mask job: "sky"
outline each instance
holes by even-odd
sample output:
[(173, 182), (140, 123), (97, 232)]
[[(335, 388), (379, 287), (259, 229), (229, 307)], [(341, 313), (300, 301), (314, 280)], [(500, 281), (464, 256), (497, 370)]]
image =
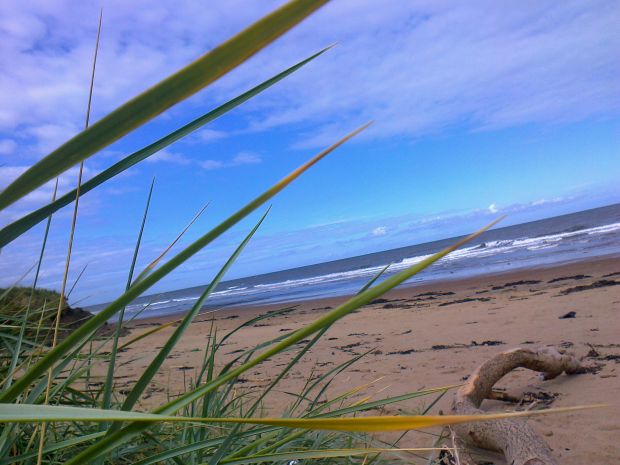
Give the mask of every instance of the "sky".
[[(371, 119), (374, 125), (323, 160), (274, 199), (265, 223), (226, 277), (235, 278), (420, 243), (470, 232), (504, 213), (504, 226), (620, 202), (620, 77), (620, 1), (413, 1), (335, 0), (222, 79), (85, 161), (85, 179), (323, 48), (336, 43), (328, 52), (250, 101), (81, 198), (69, 278), (70, 286), (86, 267), (69, 300), (84, 306), (111, 300), (123, 291), (151, 179), (156, 180), (138, 263), (140, 269), (158, 255), (205, 204), (209, 207), (172, 251), (177, 252), (322, 149)], [(103, 7), (103, 22), (91, 113), (91, 122), (195, 59), (283, 3), (271, 0), (147, 1), (8, 0), (0, 3), (0, 188), (83, 128), (99, 10)], [(151, 293), (208, 283), (265, 209), (254, 213), (151, 289)], [(31, 283), (43, 236), (43, 223), (4, 248), (0, 255), (0, 286)], [(72, 208), (68, 206), (54, 215), (39, 285), (59, 290), (64, 267)], [(0, 213), (3, 226), (50, 201), (53, 185), (49, 183)], [(75, 188), (78, 169), (72, 168), (58, 179), (61, 193)]]

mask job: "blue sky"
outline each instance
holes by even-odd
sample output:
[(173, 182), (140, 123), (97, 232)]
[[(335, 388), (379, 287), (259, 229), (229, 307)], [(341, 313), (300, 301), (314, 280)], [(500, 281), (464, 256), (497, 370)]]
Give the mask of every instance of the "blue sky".
[[(321, 162), (273, 201), (273, 208), (261, 230), (228, 275), (233, 278), (423, 242), (468, 232), (502, 213), (508, 213), (507, 225), (619, 202), (620, 144), (620, 3), (613, 1), (546, 1), (502, 2), (385, 1), (341, 0), (331, 2), (310, 19), (221, 80), (87, 161), (85, 175), (89, 176), (335, 41), (335, 48), (253, 100), (85, 196), (81, 201), (70, 280), (87, 264), (88, 268), (70, 300), (89, 305), (114, 298), (123, 289), (150, 178), (157, 180), (139, 263), (145, 265), (162, 250), (205, 203), (210, 202), (206, 211), (177, 247), (187, 244), (324, 147), (371, 118), (375, 123), (368, 131)], [(83, 123), (99, 7), (105, 9), (91, 120), (97, 119), (282, 3), (278, 1), (148, 2), (46, 0), (0, 3), (0, 187), (5, 186), (26, 168), (80, 130)], [(153, 292), (207, 283), (260, 213), (255, 214), (153, 288)], [(1, 251), (0, 285), (9, 285), (36, 263), (43, 231), (40, 225)], [(67, 207), (54, 217), (48, 250), (43, 265), (41, 285), (60, 287), (71, 209)], [(48, 184), (0, 214), (4, 225), (50, 199), (52, 186)], [(59, 178), (62, 191), (75, 187), (76, 169)]]

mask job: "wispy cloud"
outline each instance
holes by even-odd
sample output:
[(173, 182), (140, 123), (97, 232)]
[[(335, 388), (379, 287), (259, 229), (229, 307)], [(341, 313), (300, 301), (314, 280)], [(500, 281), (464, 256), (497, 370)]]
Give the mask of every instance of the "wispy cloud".
[(217, 169), (222, 168), (225, 166), (223, 162), (215, 160), (206, 160), (204, 161), (199, 163), (202, 168), (206, 170), (213, 170)]
[(374, 228), (371, 233), (373, 237), (374, 236), (383, 236), (387, 234), (387, 227), (383, 226), (379, 226), (379, 227)]
[[(34, 209), (46, 204), (51, 201), (56, 180), (47, 183), (27, 195), (10, 207), (0, 212), (0, 221), (11, 221), (20, 217)], [(0, 166), (0, 189), (4, 188), (24, 172), (29, 167), (21, 165), (22, 166)], [(75, 188), (77, 184), (78, 173), (79, 167), (73, 167), (62, 174), (58, 179), (58, 192), (59, 194)], [(94, 170), (85, 165), (83, 169), (82, 179), (83, 183), (95, 174)]]
[[(588, 2), (577, 1), (497, 4), (490, 2), (387, 2), (379, 8), (374, 0), (332, 2), (268, 50), (221, 81), (194, 102), (225, 99), (331, 42), (340, 45), (312, 64), (312, 70), (297, 72), (241, 111), (247, 116), (247, 130), (266, 130), (277, 126), (303, 123), (305, 127), (318, 126), (299, 146), (323, 144), (362, 120), (375, 119), (379, 123), (364, 137), (418, 136), (460, 123), (474, 130), (534, 123), (555, 123), (608, 115), (620, 111), (620, 92), (616, 80), (620, 41), (616, 26), (620, 21), (620, 3), (612, 0)], [(87, 81), (98, 12), (94, 3), (58, 0), (33, 7), (30, 2), (1, 2), (0, 50), (9, 67), (3, 67), (0, 78), (0, 94), (15, 97), (4, 100), (0, 113), (0, 131), (37, 139), (33, 153), (39, 156), (81, 127), (87, 92)], [(93, 109), (96, 118), (192, 59), (282, 2), (276, 1), (248, 3), (241, 0), (232, 0), (205, 12), (191, 0), (177, 3), (139, 1), (136, 5), (115, 1), (104, 11), (104, 25)], [(200, 134), (205, 142), (225, 138), (225, 133), (205, 128)]]
[(146, 159), (147, 162), (151, 163), (155, 163), (166, 162), (185, 166), (194, 162), (182, 154), (181, 153), (173, 152), (166, 150), (162, 150)]
[(0, 155), (8, 155), (14, 152), (17, 147), (17, 143), (14, 140), (10, 139), (2, 139), (4, 140), (0, 140)]
[(254, 153), (250, 152), (240, 152), (234, 157), (229, 161), (205, 160), (198, 163), (202, 168), (206, 170), (211, 170), (223, 168), (228, 168), (241, 166), (246, 165), (254, 165), (263, 162), (260, 156)]
[[(238, 109), (216, 129), (208, 126), (136, 169), (162, 172), (170, 166), (197, 171), (250, 167), (262, 162), (260, 154), (241, 151), (231, 135), (265, 131), (265, 146), (245, 145), (261, 153), (269, 149), (274, 128), (291, 127), (287, 138), (274, 141), (303, 148), (329, 144), (368, 118), (378, 122), (359, 139), (396, 137), (407, 141), (457, 128), (459, 133), (515, 126), (557, 124), (619, 115), (620, 89), (617, 84), (617, 58), (620, 54), (620, 3), (615, 0), (514, 2), (453, 2), (422, 0), (383, 2), (378, 9), (376, 0), (340, 0), (327, 6), (256, 57), (188, 101), (171, 109), (155, 124), (158, 131), (175, 120), (188, 121), (333, 42), (340, 45)], [(0, 71), (0, 148), (0, 187), (7, 185), (31, 164), (82, 128), (99, 9), (95, 2), (52, 0), (43, 2), (0, 2), (0, 54), (7, 64)], [(283, 2), (282, 0), (216, 2), (205, 15), (203, 3), (187, 0), (175, 2), (106, 0), (103, 30), (92, 109), (92, 122), (227, 38)], [(361, 219), (365, 211), (346, 211), (346, 221), (332, 211), (312, 220), (328, 224), (306, 226), (283, 220), (278, 235), (256, 237), (258, 246), (243, 257), (255, 272), (369, 252), (369, 243), (376, 250), (459, 234), (504, 212), (527, 221), (540, 212), (555, 213), (574, 199), (548, 197), (520, 203), (490, 192), (491, 198), (480, 199), (479, 209), (415, 217), (410, 215)], [(134, 236), (123, 236), (91, 239), (110, 231), (93, 226), (82, 231), (89, 240), (76, 250), (76, 268), (93, 259), (89, 285), (110, 295), (125, 273), (118, 264), (130, 260)], [(37, 258), (40, 245), (32, 236), (18, 239), (12, 248), (4, 250), (0, 273), (5, 282)], [(0, 220), (13, 219), (50, 200), (53, 184), (49, 183), (0, 214)], [(58, 283), (66, 242), (57, 239), (49, 252), (44, 286)], [(199, 145), (231, 140), (231, 151), (201, 157), (194, 149)], [(123, 145), (111, 147), (95, 156), (105, 166), (128, 153)], [(130, 181), (102, 188), (104, 194), (126, 194), (135, 190)], [(76, 168), (60, 177), (61, 192), (75, 187)], [(83, 197), (82, 211), (97, 207), (98, 190)], [(100, 222), (115, 222), (120, 201)], [(94, 173), (95, 159), (87, 162), (86, 179)], [(66, 210), (57, 213), (53, 221), (62, 223)], [(181, 272), (178, 286), (191, 284)], [(211, 255), (195, 265), (213, 264)], [(134, 211), (132, 203), (123, 198), (122, 206)], [(615, 183), (607, 189), (618, 198)], [(194, 280), (205, 279), (202, 272), (192, 275)], [(58, 227), (54, 240), (65, 234)]]
[(197, 132), (197, 137), (203, 142), (210, 142), (223, 139), (228, 137), (228, 133), (218, 130), (210, 129), (206, 128)]

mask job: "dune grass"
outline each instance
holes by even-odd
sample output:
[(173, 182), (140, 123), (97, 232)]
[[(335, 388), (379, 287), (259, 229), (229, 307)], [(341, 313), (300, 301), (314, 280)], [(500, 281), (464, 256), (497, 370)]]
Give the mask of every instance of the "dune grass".
[[(187, 381), (185, 391), (147, 413), (140, 408), (144, 393), (211, 294), (268, 216), (268, 208), (203, 292), (197, 302), (178, 322), (171, 335), (129, 391), (120, 391), (115, 384), (118, 352), (172, 324), (161, 326), (119, 342), (125, 307), (171, 272), (266, 203), (306, 171), (370, 125), (366, 123), (322, 151), (165, 261), (170, 246), (139, 274), (134, 270), (149, 207), (147, 200), (124, 293), (50, 347), (49, 336), (57, 322), (49, 317), (64, 296), (35, 289), (45, 250), (51, 215), (135, 164), (264, 91), (326, 52), (326, 48), (129, 156), (73, 190), (0, 230), (0, 247), (5, 246), (43, 220), (48, 220), (32, 288), (13, 288), (0, 292), (1, 323), (0, 328), (0, 464), (50, 463), (219, 464), (280, 463), (307, 459), (315, 463), (378, 463), (389, 453), (389, 462), (414, 463), (413, 454), (429, 455), (431, 449), (400, 449), (372, 438), (366, 432), (404, 430), (462, 422), (488, 420), (492, 417), (429, 416), (425, 415), (370, 417), (358, 413), (374, 412), (389, 404), (427, 396), (442, 397), (453, 385), (375, 400), (352, 401), (361, 386), (327, 399), (324, 394), (335, 379), (362, 356), (357, 356), (307, 382), (280, 418), (264, 418), (262, 410), (264, 399), (337, 321), (403, 282), (495, 224), (488, 226), (417, 264), (385, 278), (386, 267), (349, 300), (296, 331), (274, 338), (242, 352), (221, 368), (218, 363), (224, 342), (242, 330), (279, 312), (259, 316), (220, 336), (213, 324), (204, 341), (202, 364)], [(0, 194), (0, 208), (6, 208), (45, 183), (209, 84), (240, 64), (322, 6), (327, 0), (293, 0), (101, 119), (32, 166)], [(258, 392), (239, 390), (237, 382), (242, 374), (280, 353), (291, 357), (271, 383)], [(107, 373), (102, 384), (90, 384), (92, 363), (106, 363)], [(111, 317), (118, 317), (117, 331), (105, 336), (97, 332)]]

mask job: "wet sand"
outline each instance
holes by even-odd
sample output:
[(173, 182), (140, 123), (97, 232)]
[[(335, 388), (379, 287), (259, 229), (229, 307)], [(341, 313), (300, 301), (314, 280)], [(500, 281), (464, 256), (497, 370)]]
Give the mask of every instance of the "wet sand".
[[(620, 261), (615, 258), (581, 262), (543, 269), (531, 270), (397, 289), (336, 323), (265, 400), (269, 415), (278, 416), (293, 399), (287, 392), (298, 392), (311, 374), (323, 373), (351, 357), (368, 352), (364, 357), (337, 378), (328, 391), (328, 397), (369, 382), (376, 381), (359, 395), (379, 399), (422, 389), (461, 383), (481, 363), (499, 352), (521, 346), (533, 348), (549, 345), (571, 352), (596, 368), (595, 372), (543, 381), (533, 372), (522, 369), (509, 374), (496, 386), (524, 402), (522, 406), (496, 401), (485, 401), (484, 409), (506, 411), (536, 405), (565, 406), (608, 403), (610, 408), (532, 418), (529, 422), (543, 435), (563, 463), (571, 465), (617, 463), (620, 458), (620, 282)], [(199, 316), (170, 356), (140, 405), (146, 409), (166, 400), (166, 392), (177, 394), (200, 367), (210, 326), (213, 320), (220, 336), (254, 316), (288, 306), (278, 305), (232, 308)], [(248, 347), (298, 329), (348, 299), (331, 298), (296, 303), (293, 310), (245, 328), (227, 341), (217, 362), (221, 365)], [(117, 383), (122, 388), (129, 387), (174, 330), (170, 327), (134, 344), (121, 354)], [(264, 363), (242, 376), (238, 384), (240, 389), (253, 389), (266, 386), (295, 352), (288, 352)], [(388, 406), (376, 414), (415, 414), (433, 401), (434, 397), (424, 397)], [(180, 316), (136, 321), (127, 339)], [(401, 443), (401, 447), (430, 446), (435, 438), (412, 432)], [(448, 393), (429, 412), (448, 411), (452, 394)]]

